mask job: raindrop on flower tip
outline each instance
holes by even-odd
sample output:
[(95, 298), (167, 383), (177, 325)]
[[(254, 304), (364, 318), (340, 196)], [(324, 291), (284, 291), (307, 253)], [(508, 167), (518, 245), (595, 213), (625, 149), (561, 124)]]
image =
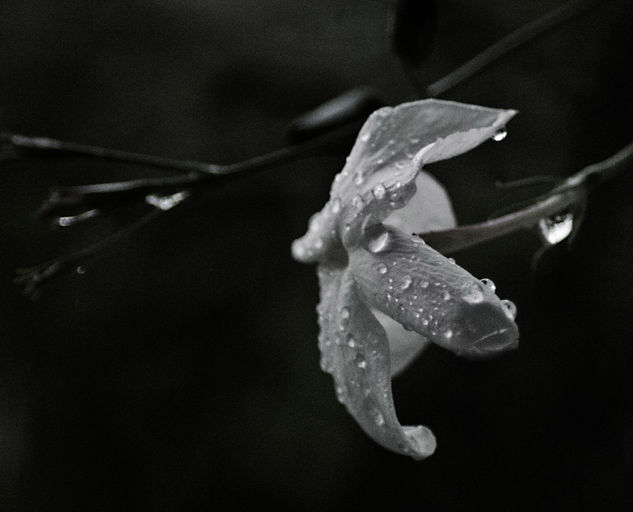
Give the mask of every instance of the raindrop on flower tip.
[(488, 278), (483, 278), (482, 280), (481, 278), (482, 285), (483, 284), (489, 289), (493, 292), (496, 290), (496, 286), (492, 280)]
[(517, 308), (515, 304), (511, 301), (507, 299), (505, 299), (501, 301), (501, 302), (504, 308), (504, 311), (509, 319), (513, 320), (516, 318), (517, 312)]
[(507, 130), (504, 128), (499, 128), (492, 137), (492, 138), (496, 143), (505, 139), (507, 135)]

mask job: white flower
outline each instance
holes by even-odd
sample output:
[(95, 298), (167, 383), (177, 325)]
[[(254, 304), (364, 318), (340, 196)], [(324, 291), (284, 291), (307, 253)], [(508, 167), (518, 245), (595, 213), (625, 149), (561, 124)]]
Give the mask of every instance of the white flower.
[(499, 300), (494, 290), (424, 243), (415, 233), (455, 226), (449, 199), (440, 185), (422, 170), (423, 165), (455, 156), (471, 149), (502, 131), (506, 123), (516, 112), (434, 100), (423, 100), (377, 110), (369, 118), (361, 130), (344, 168), (335, 178), (328, 204), (311, 218), (308, 233), (293, 243), (292, 252), (297, 261), (317, 263), (321, 292), (318, 314), (320, 330), (321, 367), (333, 376), (338, 397), (367, 434), (387, 449), (421, 459), (433, 453), (436, 443), (432, 432), (424, 426), (401, 426), (396, 416), (391, 391), (391, 378), (417, 356), (428, 340), (461, 355), (481, 358), (518, 346), (518, 332), (511, 303)]

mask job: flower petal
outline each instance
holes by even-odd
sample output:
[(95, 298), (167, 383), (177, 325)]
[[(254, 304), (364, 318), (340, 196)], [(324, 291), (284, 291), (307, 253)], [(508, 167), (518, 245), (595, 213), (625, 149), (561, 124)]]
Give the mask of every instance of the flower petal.
[(514, 116), (517, 111), (494, 109), (433, 99), (427, 99), (377, 110), (368, 119), (361, 130), (343, 169), (335, 178), (328, 203), (312, 220), (310, 229), (306, 235), (293, 243), (292, 251), (295, 258), (303, 262), (323, 262), (333, 255), (341, 255), (340, 239), (347, 248), (358, 244), (363, 225), (381, 222), (392, 212), (405, 206), (416, 193), (415, 179), (424, 164), (456, 156), (473, 148), (490, 138)]
[(349, 267), (365, 300), (372, 306), (433, 342), (461, 355), (473, 357), (485, 357), (516, 347), (518, 343), (518, 329), (514, 321), (513, 313), (495, 294), (491, 288), (487, 287), (465, 270), (424, 243), (420, 238), (408, 236), (389, 226), (377, 225), (366, 229), (363, 245), (349, 253)]
[(344, 223), (350, 226), (348, 237), (352, 239), (359, 220), (364, 223), (370, 214), (374, 223), (384, 220), (390, 212), (404, 206), (417, 190), (413, 181), (424, 164), (447, 159), (465, 152), (492, 138), (517, 112), (513, 110), (501, 110), (432, 99), (428, 99), (379, 109), (370, 116), (361, 130), (344, 168), (335, 179), (331, 192), (331, 200), (339, 199), (344, 205), (349, 205), (344, 214)]
[(319, 343), (322, 355), (322, 368), (333, 375), (338, 400), (343, 403), (365, 432), (381, 445), (395, 452), (418, 458), (423, 458), (432, 454), (436, 444), (434, 436), (425, 426), (401, 427), (396, 415), (391, 390), (390, 350), (384, 330), (369, 309), (359, 298), (354, 279), (349, 269), (319, 265), (319, 274), (321, 289), (321, 302), (319, 306), (319, 322), (321, 330)]

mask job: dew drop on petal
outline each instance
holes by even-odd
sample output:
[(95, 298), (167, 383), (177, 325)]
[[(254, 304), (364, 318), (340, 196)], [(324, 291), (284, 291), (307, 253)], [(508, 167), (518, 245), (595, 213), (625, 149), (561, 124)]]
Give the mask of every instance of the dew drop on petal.
[(496, 143), (505, 139), (507, 135), (507, 130), (504, 128), (500, 128), (500, 129), (496, 131), (492, 138)]
[(496, 290), (496, 286), (492, 280), (488, 278), (483, 278), (484, 279), (481, 279), (482, 284), (483, 284), (493, 292)]
[(343, 388), (339, 386), (336, 387), (336, 392), (337, 400), (342, 404), (344, 404), (345, 403), (344, 392)]
[(515, 304), (511, 301), (507, 299), (505, 299), (501, 301), (501, 302), (504, 308), (504, 311), (506, 315), (510, 320), (514, 320), (516, 318), (517, 312), (517, 308)]
[(331, 208), (332, 213), (336, 214), (340, 212), (341, 208), (341, 202), (339, 198), (335, 198), (333, 201), (332, 199)]
[(447, 329), (444, 333), (444, 337), (448, 339), (452, 338), (453, 334), (453, 331), (451, 329)]
[(474, 304), (481, 303), (484, 299), (484, 295), (482, 290), (479, 284), (475, 283), (470, 283), (463, 291), (462, 297), (467, 303)]
[(364, 181), (364, 177), (362, 171), (358, 171), (355, 176), (355, 180), (354, 181), (355, 185), (361, 185)]
[(342, 319), (349, 319), (350, 315), (350, 312), (348, 308), (347, 307), (343, 307), (341, 310), (340, 315)]
[(376, 267), (376, 269), (378, 273), (383, 275), (387, 273), (388, 270), (386, 265), (382, 263), (379, 263)]
[(429, 282), (427, 281), (423, 281), (420, 283), (420, 287), (424, 289), (428, 288), (429, 284)]
[(390, 247), (391, 238), (389, 232), (385, 231), (375, 238), (369, 241), (368, 245), (368, 249), (371, 253), (375, 254), (386, 251)]
[(362, 142), (366, 142), (368, 141), (370, 137), (370, 133), (368, 131), (360, 136), (360, 141)]
[(386, 189), (382, 183), (378, 183), (380, 184), (375, 185), (372, 191), (372, 193), (376, 199), (380, 199), (379, 200), (384, 198), (386, 194)]
[(411, 277), (409, 275), (405, 275), (402, 280), (400, 287), (402, 291), (409, 289), (413, 281)]
[(374, 421), (377, 426), (382, 427), (385, 423), (385, 421), (384, 417), (380, 411), (376, 410), (373, 413)]
[(358, 211), (359, 211), (363, 208), (364, 204), (362, 197), (359, 195), (357, 195), (353, 198), (352, 203), (353, 207)]

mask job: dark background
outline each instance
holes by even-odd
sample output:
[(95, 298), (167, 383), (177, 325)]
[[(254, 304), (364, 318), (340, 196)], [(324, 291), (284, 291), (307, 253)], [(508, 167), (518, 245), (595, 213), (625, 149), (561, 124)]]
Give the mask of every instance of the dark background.
[[(66, 274), (43, 288), (39, 299), (31, 303), (11, 282), (16, 267), (33, 264), (102, 238), (144, 211), (131, 208), (64, 231), (32, 217), (51, 186), (168, 174), (142, 168), (75, 158), (39, 158), (1, 162), (0, 185), (0, 510), (210, 510), (214, 505), (309, 510), (377, 508), (437, 510), (630, 510), (633, 505), (633, 171), (617, 178), (591, 195), (585, 223), (570, 249), (564, 244), (547, 252), (534, 272), (530, 261), (539, 244), (533, 233), (520, 233), (456, 255), (458, 262), (477, 276), (493, 278), (501, 296), (517, 302), (521, 349), (492, 361), (471, 363), (433, 346), (393, 384), (400, 421), (428, 425), (438, 437), (437, 453), (422, 463), (389, 453), (369, 439), (335, 399), (331, 378), (319, 370), (315, 306), (319, 293), (314, 268), (291, 261), (289, 247), (327, 198), (331, 180), (344, 161), (345, 152), (310, 158), (204, 193), (82, 264), (86, 274)], [(0, 125), (4, 129), (171, 157), (226, 163), (282, 147), (285, 127), (296, 115), (358, 84), (376, 87), (389, 105), (411, 99), (415, 93), (391, 48), (392, 7), (385, 0), (61, 1), (3, 0), (0, 4)], [(481, 220), (499, 208), (534, 194), (534, 190), (497, 191), (493, 183), (534, 175), (565, 176), (608, 156), (629, 141), (633, 130), (632, 3), (614, 0), (517, 51), (446, 95), (447, 99), (520, 110), (503, 144), (488, 143), (468, 154), (429, 168), (448, 187), (461, 223)], [(432, 48), (418, 70), (419, 80), (428, 85), (504, 35), (558, 5), (560, 1), (448, 0), (439, 4)]]

